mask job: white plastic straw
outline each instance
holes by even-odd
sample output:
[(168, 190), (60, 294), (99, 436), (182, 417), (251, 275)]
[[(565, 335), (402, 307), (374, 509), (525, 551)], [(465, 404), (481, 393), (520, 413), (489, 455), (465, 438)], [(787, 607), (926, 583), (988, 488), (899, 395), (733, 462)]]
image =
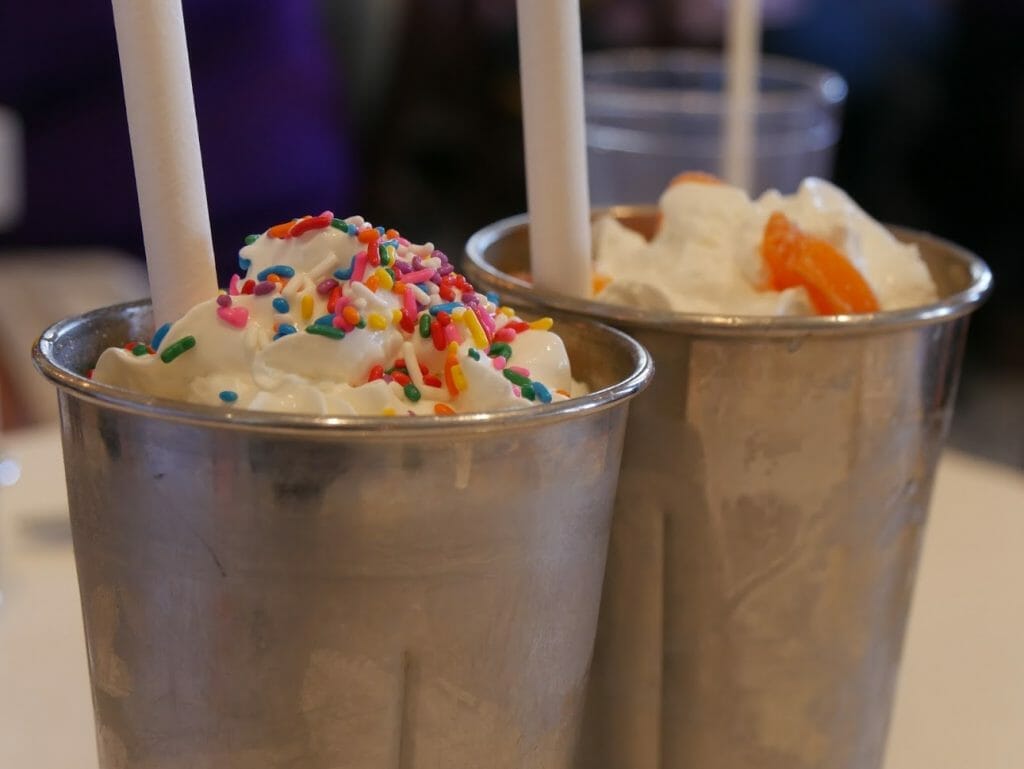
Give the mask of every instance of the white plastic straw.
[(157, 324), (176, 319), (198, 302), (216, 295), (216, 279), (212, 243), (181, 4), (180, 0), (112, 0), (113, 7), (154, 314)]
[(517, 9), (524, 138), (530, 231), (531, 267), (534, 283), (537, 287), (579, 297), (589, 297), (591, 293), (591, 247), (585, 142), (579, 0), (517, 0)]
[(726, 102), (723, 174), (726, 181), (751, 193), (754, 180), (755, 145), (761, 26), (761, 0), (730, 0), (726, 33)]

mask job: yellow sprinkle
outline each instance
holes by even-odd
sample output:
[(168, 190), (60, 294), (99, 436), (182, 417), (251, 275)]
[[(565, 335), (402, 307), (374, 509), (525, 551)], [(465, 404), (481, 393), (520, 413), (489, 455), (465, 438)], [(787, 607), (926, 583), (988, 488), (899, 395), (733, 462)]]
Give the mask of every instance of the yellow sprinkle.
[(466, 311), (464, 307), (454, 308), (451, 314), (452, 318), (457, 321), (463, 321)]
[(451, 371), (452, 379), (456, 387), (460, 392), (468, 389), (468, 383), (462, 370), (461, 365), (456, 365), (452, 366)]
[(368, 323), (371, 328), (375, 330), (385, 330), (387, 327), (387, 320), (381, 313), (373, 312), (368, 315)]
[(459, 343), (453, 341), (448, 344), (447, 348), (447, 352), (448, 356), (457, 356), (459, 348)]
[(387, 416), (395, 416), (396, 412), (394, 408), (387, 407), (382, 410), (382, 415)]
[(394, 283), (389, 272), (382, 267), (380, 267), (374, 273), (378, 280), (380, 288), (384, 290), (392, 290)]
[(306, 293), (301, 300), (301, 312), (304, 320), (309, 320), (313, 317), (314, 301), (312, 296)]
[(470, 331), (473, 338), (474, 342), (478, 347), (486, 349), (488, 345), (487, 337), (479, 320), (474, 312), (465, 312), (464, 315), (466, 325)]
[(508, 317), (515, 317), (515, 310), (512, 308), (507, 306), (503, 306), (499, 308), (499, 312), (504, 315)]
[(392, 312), (392, 320), (393, 324), (399, 324), (402, 318), (402, 314), (401, 310), (393, 309)]
[(552, 328), (554, 320), (549, 317), (544, 317), (529, 323), (529, 328), (536, 330), (548, 330)]
[(389, 266), (394, 264), (397, 258), (397, 254), (396, 250), (394, 246), (389, 245), (385, 250), (388, 258), (387, 263)]

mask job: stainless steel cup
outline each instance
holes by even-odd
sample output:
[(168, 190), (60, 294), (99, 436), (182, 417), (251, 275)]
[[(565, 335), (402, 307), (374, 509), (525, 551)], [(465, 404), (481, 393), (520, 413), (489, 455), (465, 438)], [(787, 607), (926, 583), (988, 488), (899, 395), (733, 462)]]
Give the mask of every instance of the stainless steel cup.
[(82, 377), (104, 347), (147, 336), (152, 327), (148, 304), (112, 307), (58, 323), (45, 332), (34, 350), (37, 366), (57, 384), (75, 552), (83, 610), (102, 769), (371, 769), (567, 767), (576, 741), (595, 631), (610, 519), (629, 399), (645, 386), (653, 372), (647, 353), (624, 334), (594, 324), (559, 322), (577, 376), (591, 385), (591, 395), (526, 410), (445, 417), (310, 417), (196, 407), (117, 390)]
[[(990, 290), (990, 272), (976, 256), (929, 235), (898, 229), (898, 237), (918, 243), (943, 298), (936, 304), (912, 310), (837, 318), (749, 318), (688, 315), (617, 307), (532, 289), (520, 275), (529, 269), (527, 221), (519, 216), (490, 226), (468, 241), (466, 272), (474, 283), (495, 289), (520, 306), (530, 302), (583, 318), (602, 319), (628, 332), (649, 349), (659, 370), (652, 387), (633, 404), (628, 425), (579, 761), (582, 769), (877, 769), (882, 758), (903, 634), (935, 467), (949, 424), (968, 319)], [(611, 208), (627, 225), (649, 234), (655, 221), (652, 208)]]

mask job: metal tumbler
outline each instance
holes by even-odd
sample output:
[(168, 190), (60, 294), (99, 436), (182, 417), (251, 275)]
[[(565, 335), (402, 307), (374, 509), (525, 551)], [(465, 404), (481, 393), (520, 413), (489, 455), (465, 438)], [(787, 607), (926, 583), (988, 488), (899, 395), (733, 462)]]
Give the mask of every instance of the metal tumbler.
[(57, 385), (75, 552), (102, 769), (299, 769), (567, 768), (577, 739), (591, 655), (628, 402), (651, 378), (651, 360), (640, 346), (619, 332), (590, 323), (558, 323), (577, 377), (590, 385), (590, 395), (536, 408), (445, 417), (313, 417), (191, 406), (95, 384), (83, 375), (105, 347), (148, 336), (152, 322), (148, 304), (111, 307), (56, 324), (44, 333), (33, 352), (40, 370)]
[[(917, 243), (943, 298), (926, 307), (860, 316), (793, 318), (719, 317), (648, 311), (580, 300), (534, 289), (521, 276), (529, 267), (527, 221), (521, 217), (495, 223), (468, 242), (466, 271), (474, 283), (500, 291), (506, 299), (605, 321), (631, 334), (652, 352), (658, 372), (652, 387), (634, 402), (629, 419), (578, 766), (582, 769), (877, 769), (882, 759), (902, 641), (934, 471), (949, 425), (969, 316), (990, 291), (991, 275), (982, 261), (962, 249), (927, 234), (895, 229), (898, 238)], [(621, 207), (609, 212), (648, 236), (654, 227), (654, 209)]]

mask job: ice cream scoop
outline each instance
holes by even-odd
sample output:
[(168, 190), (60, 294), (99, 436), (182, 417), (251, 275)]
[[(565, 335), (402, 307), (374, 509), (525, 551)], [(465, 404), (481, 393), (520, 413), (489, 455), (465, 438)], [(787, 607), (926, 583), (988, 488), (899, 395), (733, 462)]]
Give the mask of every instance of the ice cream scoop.
[(600, 300), (648, 309), (707, 314), (754, 315), (844, 314), (920, 306), (937, 300), (936, 288), (915, 244), (903, 243), (867, 214), (844, 192), (823, 179), (807, 178), (795, 194), (786, 196), (771, 189), (753, 201), (743, 191), (702, 175), (683, 174), (660, 198), (661, 226), (650, 241), (607, 215), (594, 223), (595, 266)]
[(342, 220), (327, 211), (273, 226), (261, 234), (248, 236), (239, 256), (240, 274), (233, 275), (226, 290), (194, 307), (179, 320), (158, 329), (153, 339), (105, 350), (91, 375), (95, 380), (157, 396), (193, 402), (270, 411), (322, 414), (443, 414), (516, 408), (568, 398), (574, 387), (567, 352), (546, 318), (527, 323), (493, 294), (479, 294), (432, 243), (414, 244), (394, 231), (374, 226), (357, 215)]

